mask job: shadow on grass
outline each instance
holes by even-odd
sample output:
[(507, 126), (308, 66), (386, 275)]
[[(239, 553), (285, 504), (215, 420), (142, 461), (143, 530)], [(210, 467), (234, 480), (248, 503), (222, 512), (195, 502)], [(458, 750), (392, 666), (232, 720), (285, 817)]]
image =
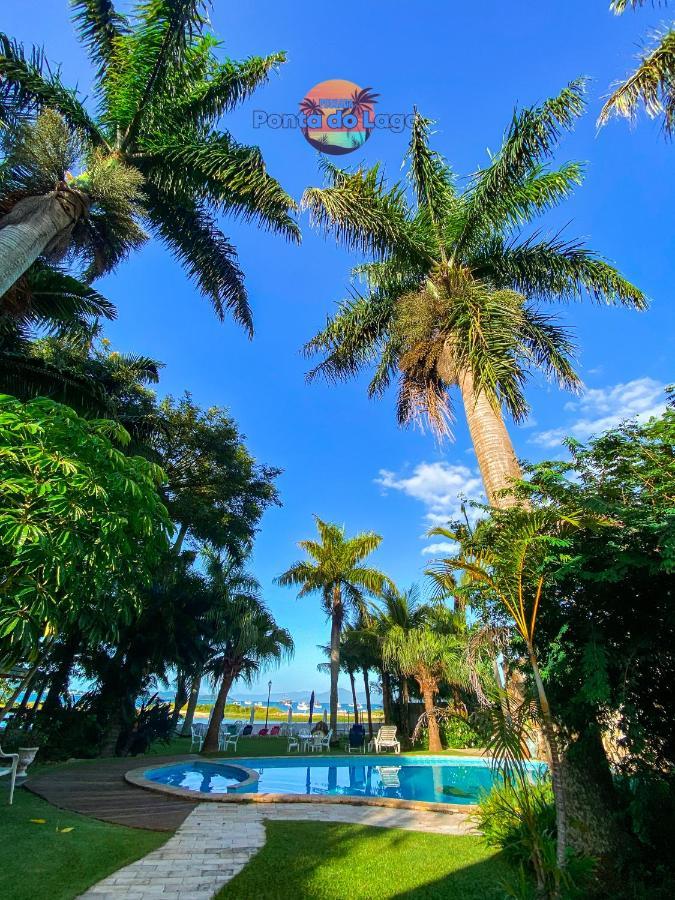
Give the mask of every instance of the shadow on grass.
[(397, 900), (401, 898), (459, 900), (496, 900), (504, 895), (498, 884), (507, 874), (506, 866), (498, 855), (485, 846), (481, 838), (472, 836), (449, 836), (365, 826), (310, 822), (267, 822), (267, 843), (242, 872), (217, 895), (222, 900), (241, 900), (245, 898), (265, 898), (273, 900), (295, 896), (315, 900)]

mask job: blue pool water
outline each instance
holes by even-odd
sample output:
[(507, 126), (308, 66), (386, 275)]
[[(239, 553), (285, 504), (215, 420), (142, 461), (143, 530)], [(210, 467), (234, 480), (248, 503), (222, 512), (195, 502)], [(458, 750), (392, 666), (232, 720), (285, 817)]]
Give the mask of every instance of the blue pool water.
[[(246, 791), (271, 793), (386, 797), (408, 800), (460, 804), (472, 804), (477, 802), (481, 793), (489, 790), (500, 774), (492, 768), (489, 760), (462, 757), (398, 756), (365, 756), (325, 757), (312, 756), (280, 758), (237, 758), (236, 763), (258, 773), (258, 783)], [(145, 777), (153, 782), (203, 793), (224, 793), (237, 789), (237, 785), (244, 777), (244, 773), (224, 763), (187, 761), (169, 766), (145, 771)], [(542, 763), (528, 763), (533, 779), (542, 775), (546, 768)]]

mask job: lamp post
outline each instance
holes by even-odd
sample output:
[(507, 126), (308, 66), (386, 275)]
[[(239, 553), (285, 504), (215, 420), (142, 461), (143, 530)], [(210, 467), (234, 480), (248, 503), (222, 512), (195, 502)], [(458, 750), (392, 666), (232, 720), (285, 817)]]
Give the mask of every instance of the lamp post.
[(272, 682), (271, 679), (268, 683), (268, 695), (266, 715), (265, 727), (266, 729), (268, 725), (269, 707)]

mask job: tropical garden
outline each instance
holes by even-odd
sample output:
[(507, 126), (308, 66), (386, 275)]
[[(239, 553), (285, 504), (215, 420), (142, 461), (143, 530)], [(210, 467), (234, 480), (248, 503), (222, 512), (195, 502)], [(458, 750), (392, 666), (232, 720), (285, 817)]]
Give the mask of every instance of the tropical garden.
[[(287, 62), (284, 52), (231, 60), (210, 30), (210, 4), (196, 0), (140, 0), (125, 12), (107, 0), (71, 0), (73, 22), (94, 73), (95, 91), (88, 99), (66, 81), (44, 52), (0, 33), (0, 730), (3, 750), (38, 744), (42, 767), (187, 749), (202, 689), (215, 692), (201, 753), (213, 754), (232, 692), (305, 651), (270, 603), (252, 560), (265, 513), (282, 503), (280, 466), (256, 458), (228, 406), (201, 406), (186, 386), (177, 396), (163, 388), (164, 363), (143, 351), (119, 352), (105, 333), (118, 311), (100, 285), (152, 240), (163, 244), (213, 311), (253, 336), (253, 308), (235, 245), (224, 230), (232, 219), (296, 244), (301, 225), (333, 240), (353, 259), (348, 294), (313, 337), (300, 333), (312, 383), (356, 380), (404, 426), (418, 425), (449, 446), (460, 402), (486, 499), (465, 502), (459, 519), (436, 524), (428, 533), (442, 546), (412, 583), (398, 584), (377, 561), (384, 536), (336, 522), (318, 496), (295, 560), (280, 557), (275, 585), (327, 623), (320, 669), (330, 681), (328, 725), (338, 732), (339, 684), (349, 684), (356, 722), (373, 738), (375, 696), (408, 752), (485, 751), (504, 775), (476, 809), (480, 837), (361, 835), (344, 826), (316, 825), (272, 823), (266, 848), (221, 896), (352, 896), (359, 873), (372, 878), (371, 866), (406, 870), (399, 896), (670, 897), (675, 889), (675, 739), (672, 686), (675, 675), (675, 393), (650, 417), (628, 419), (582, 441), (568, 438), (563, 455), (530, 463), (516, 455), (512, 429), (531, 413), (531, 383), (541, 375), (566, 391), (583, 391), (572, 322), (578, 302), (634, 312), (648, 309), (646, 293), (586, 240), (549, 233), (540, 223), (585, 181), (582, 163), (558, 161), (560, 144), (584, 117), (634, 119), (642, 107), (672, 136), (675, 113), (675, 31), (663, 29), (628, 79), (614, 86), (602, 109), (589, 109), (585, 79), (572, 80), (550, 99), (515, 109), (498, 148), (462, 179), (437, 148), (433, 122), (414, 111), (400, 177), (379, 164), (339, 167), (320, 154), (320, 179), (296, 199), (269, 173), (260, 148), (240, 143), (227, 127), (230, 116)], [(41, 847), (34, 828), (50, 820), (52, 807), (21, 790), (0, 850), (14, 896), (71, 897), (162, 841), (64, 813)], [(13, 845), (42, 857), (40, 884), (15, 885)], [(264, 893), (288, 858), (297, 853), (282, 894)], [(75, 833), (70, 876), (59, 863), (61, 834)], [(545, 759), (548, 775), (533, 782), (527, 762)], [(614, 1), (617, 16), (644, 4)], [(243, 755), (263, 753), (250, 738)], [(74, 679), (88, 686), (75, 700)]]

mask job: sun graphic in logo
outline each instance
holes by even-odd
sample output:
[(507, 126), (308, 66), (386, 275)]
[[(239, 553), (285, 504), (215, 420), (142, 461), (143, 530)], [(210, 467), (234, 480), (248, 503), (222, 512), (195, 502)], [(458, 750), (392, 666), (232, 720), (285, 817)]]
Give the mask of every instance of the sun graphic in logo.
[(339, 79), (330, 79), (314, 86), (300, 102), (300, 112), (304, 118), (303, 133), (308, 142), (316, 149), (326, 154), (341, 155), (352, 152), (361, 147), (370, 136), (374, 125), (374, 108), (379, 96), (370, 87), (362, 88), (350, 81)]

